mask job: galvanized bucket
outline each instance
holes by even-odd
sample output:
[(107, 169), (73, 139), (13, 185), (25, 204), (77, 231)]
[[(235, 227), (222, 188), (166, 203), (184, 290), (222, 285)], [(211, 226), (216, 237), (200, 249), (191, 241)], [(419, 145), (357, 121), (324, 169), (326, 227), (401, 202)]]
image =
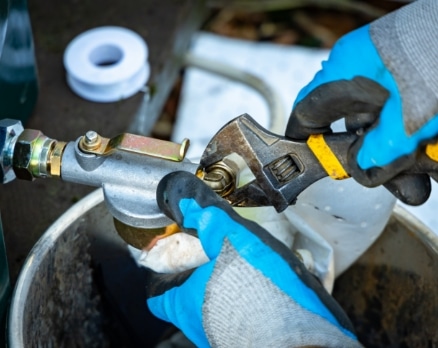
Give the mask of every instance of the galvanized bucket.
[(396, 205), (394, 212), (384, 231), (377, 241), (349, 269), (336, 280), (333, 294), (348, 314), (356, 329), (359, 339), (367, 347), (412, 347), (416, 348), (438, 347), (438, 237), (416, 218), (401, 207)]
[(108, 212), (103, 201), (103, 194), (101, 189), (95, 191), (77, 203), (59, 218), (44, 234), (29, 254), (16, 285), (9, 314), (8, 337), (10, 347), (151, 347), (161, 340), (172, 327), (154, 317), (148, 312), (145, 300), (148, 281), (148, 272), (143, 268), (139, 268), (131, 256), (125, 244), (115, 230), (112, 217)]
[[(136, 265), (123, 242), (114, 230), (112, 218), (105, 207), (101, 190), (97, 190), (80, 201), (63, 215), (49, 228), (30, 253), (18, 280), (13, 297), (9, 318), (8, 336), (10, 347), (59, 347), (152, 346), (171, 333), (175, 328), (155, 318), (147, 311), (145, 302), (148, 273)], [(334, 295), (350, 316), (356, 328), (361, 342), (368, 347), (386, 347), (390, 346), (429, 347), (438, 345), (438, 298), (436, 294), (438, 287), (438, 238), (420, 222), (400, 207), (396, 207), (390, 221), (381, 236), (365, 254), (336, 281)]]

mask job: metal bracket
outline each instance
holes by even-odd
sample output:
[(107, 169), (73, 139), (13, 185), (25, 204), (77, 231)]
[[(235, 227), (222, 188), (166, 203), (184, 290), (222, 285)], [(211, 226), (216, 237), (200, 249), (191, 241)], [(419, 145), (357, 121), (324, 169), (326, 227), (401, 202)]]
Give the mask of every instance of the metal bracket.
[(112, 138), (105, 138), (93, 131), (88, 131), (81, 139), (79, 143), (80, 149), (85, 153), (106, 156), (118, 150), (144, 155), (176, 162), (180, 162), (185, 158), (189, 145), (189, 140), (185, 138), (181, 144), (180, 144), (153, 138), (124, 133)]

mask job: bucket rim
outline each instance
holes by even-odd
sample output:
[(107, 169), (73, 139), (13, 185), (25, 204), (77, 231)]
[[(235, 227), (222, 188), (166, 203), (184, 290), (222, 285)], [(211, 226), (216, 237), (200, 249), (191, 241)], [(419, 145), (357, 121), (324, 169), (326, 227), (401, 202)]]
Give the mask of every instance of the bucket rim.
[(394, 207), (392, 216), (396, 217), (400, 221), (412, 227), (414, 234), (420, 238), (422, 242), (426, 244), (430, 247), (438, 254), (438, 232), (436, 233), (417, 217), (413, 213), (409, 211), (404, 207), (401, 204), (397, 203)]

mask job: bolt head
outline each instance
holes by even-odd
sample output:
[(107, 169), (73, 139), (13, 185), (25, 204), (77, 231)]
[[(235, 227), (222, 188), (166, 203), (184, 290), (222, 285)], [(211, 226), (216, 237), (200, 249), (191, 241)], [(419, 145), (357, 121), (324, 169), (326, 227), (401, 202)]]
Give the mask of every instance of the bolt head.
[(82, 138), (79, 144), (80, 150), (89, 151), (95, 150), (99, 148), (101, 144), (101, 138), (99, 134), (96, 132), (91, 130), (86, 132), (86, 133)]
[(32, 154), (38, 143), (42, 141), (42, 137), (46, 138), (41, 131), (37, 130), (29, 129), (25, 129), (21, 134), (18, 139), (15, 146), (14, 155), (14, 159), (13, 164), (15, 173), (17, 178), (31, 181), (34, 180), (34, 176), (32, 172), (31, 167)]
[(19, 120), (9, 119), (0, 120), (0, 182), (5, 183), (9, 182), (15, 179), (16, 176), (12, 167), (15, 142), (24, 129), (22, 124)]
[(98, 140), (98, 135), (95, 131), (91, 131), (91, 130), (86, 132), (84, 140), (86, 144), (93, 144), (97, 142)]

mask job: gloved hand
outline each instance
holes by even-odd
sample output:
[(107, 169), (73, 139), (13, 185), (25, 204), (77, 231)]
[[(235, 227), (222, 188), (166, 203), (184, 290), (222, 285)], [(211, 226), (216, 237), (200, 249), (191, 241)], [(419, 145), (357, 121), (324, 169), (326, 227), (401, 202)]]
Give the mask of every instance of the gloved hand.
[(188, 233), (197, 234), (210, 261), (194, 270), (171, 276), (160, 275), (151, 286), (151, 297), (146, 301), (153, 314), (162, 319), (170, 322), (179, 328), (198, 346), (240, 347), (247, 346), (270, 347), (292, 347), (313, 346), (336, 347), (360, 347), (348, 318), (337, 304), (287, 247), (278, 241), (257, 224), (239, 216), (228, 203), (217, 195), (195, 176), (185, 172), (176, 172), (166, 176), (158, 185), (157, 198), (159, 207)]
[(360, 137), (349, 150), (349, 163), (352, 170), (351, 175), (361, 184), (371, 187), (383, 184), (398, 198), (409, 204), (416, 205), (426, 201), (430, 193), (430, 178), (425, 172), (415, 175), (398, 175), (403, 171), (412, 168), (416, 161), (415, 154), (418, 147), (426, 140), (434, 138), (438, 135), (438, 69), (434, 58), (438, 53), (436, 19), (438, 15), (438, 2), (433, 0), (420, 0), (348, 34), (339, 40), (333, 48), (329, 58), (311, 82), (298, 94), (286, 131), (287, 138), (306, 139), (311, 134), (330, 132), (330, 124), (338, 119), (345, 118), (347, 130), (357, 133)]

